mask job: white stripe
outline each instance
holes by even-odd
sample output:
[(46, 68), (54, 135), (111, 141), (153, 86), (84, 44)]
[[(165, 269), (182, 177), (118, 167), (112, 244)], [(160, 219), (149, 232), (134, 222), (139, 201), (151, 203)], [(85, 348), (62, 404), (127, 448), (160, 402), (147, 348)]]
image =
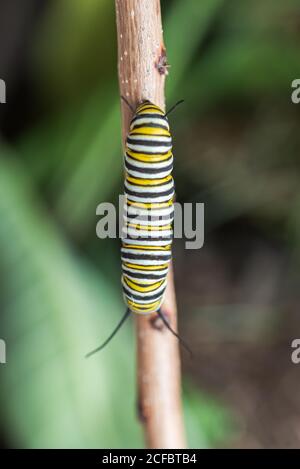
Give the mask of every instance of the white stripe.
[[(145, 279), (138, 279), (134, 277), (132, 277), (126, 272), (125, 271), (123, 275), (127, 277), (129, 279), (136, 282), (138, 281), (139, 284), (144, 285), (151, 285), (159, 281), (159, 279), (153, 279), (149, 280)], [(161, 280), (163, 280), (162, 278)]]
[(144, 141), (170, 143), (171, 145), (172, 139), (170, 136), (165, 136), (161, 135), (159, 136), (155, 135), (137, 134), (129, 134), (129, 138), (132, 140), (140, 140)]
[[(155, 209), (142, 209), (131, 206), (124, 205), (124, 211), (128, 213), (130, 215), (142, 216), (153, 217), (169, 215), (173, 214), (174, 210), (174, 208), (172, 204), (169, 208)], [(172, 219), (174, 218), (173, 216)]]
[(168, 130), (169, 130), (169, 125), (167, 120), (162, 117), (161, 118), (157, 117), (146, 117), (138, 116), (138, 117), (130, 126), (130, 130), (134, 129), (137, 125), (146, 124), (162, 125), (163, 126)]
[(131, 239), (129, 238), (124, 237), (123, 239), (122, 237), (122, 243), (125, 244), (145, 245), (146, 246), (159, 246), (164, 247), (169, 245), (172, 244), (172, 239), (164, 240), (156, 240), (152, 239), (148, 241), (148, 240)]
[(158, 203), (167, 202), (174, 197), (175, 190), (172, 193), (164, 196), (156, 197), (154, 198), (156, 199), (147, 199), (144, 197), (143, 196), (127, 195), (128, 199), (134, 202), (146, 203), (150, 201), (148, 200), (152, 200), (152, 203)]
[(122, 263), (123, 262), (131, 263), (135, 262), (137, 265), (146, 266), (158, 266), (162, 264), (162, 262), (165, 263), (170, 263), (171, 259), (156, 260), (152, 260), (148, 259), (149, 260), (139, 259), (130, 259), (127, 257), (121, 256)]
[(137, 161), (130, 157), (125, 154), (125, 158), (128, 163), (136, 167), (137, 168), (145, 168), (162, 169), (165, 167), (170, 166), (168, 165), (173, 164), (173, 156), (171, 155), (170, 159), (166, 160), (167, 161), (151, 163)]
[(125, 226), (122, 230), (123, 233), (132, 236), (139, 238), (138, 237), (150, 238), (148, 239), (162, 237), (164, 238), (167, 237), (171, 237), (173, 234), (172, 230), (149, 231), (141, 230), (137, 230), (133, 228), (129, 227), (128, 226), (128, 230)]
[(125, 215), (123, 215), (123, 218), (126, 222), (131, 223), (144, 225), (154, 227), (158, 227), (173, 223), (173, 218), (154, 220), (149, 219), (147, 220), (139, 220), (139, 217), (131, 218), (129, 218)]
[[(137, 256), (137, 257), (145, 255), (161, 256), (170, 257), (171, 255), (171, 251), (162, 251), (154, 250), (154, 251), (138, 249), (134, 249), (126, 248), (122, 247), (121, 252), (125, 254), (133, 254)], [(137, 264), (136, 259), (133, 259), (135, 262)]]
[(146, 152), (154, 155), (164, 153), (171, 150), (172, 146), (171, 145), (159, 146), (153, 146), (135, 145), (127, 142), (127, 144), (126, 144), (129, 149), (138, 152), (142, 152), (140, 153)]
[(170, 182), (164, 183), (160, 185), (150, 186), (151, 185), (143, 186), (129, 183), (125, 178), (125, 187), (129, 190), (140, 193), (146, 192), (153, 193), (159, 193), (167, 191), (173, 188), (174, 186), (174, 182), (171, 178)]
[(129, 175), (135, 177), (143, 179), (156, 179), (163, 178), (167, 176), (172, 173), (172, 168), (167, 171), (163, 172), (153, 173), (142, 172), (136, 171), (129, 169), (126, 170)]
[[(139, 314), (146, 315), (150, 314), (152, 312), (156, 312), (159, 308), (163, 300), (164, 296), (164, 292), (162, 292), (162, 295), (155, 300), (151, 299), (153, 300), (139, 298), (137, 301), (137, 299), (133, 299), (131, 295), (130, 297), (130, 294), (125, 294), (124, 292), (125, 301), (126, 303), (128, 299), (136, 303), (135, 309), (136, 308), (138, 308), (138, 306), (146, 306), (149, 304), (158, 302), (158, 306), (159, 305), (156, 309), (154, 309), (149, 312), (145, 312), (145, 313), (139, 311), (135, 311), (139, 313)], [(134, 307), (130, 306), (128, 307), (132, 310), (130, 311), (134, 311)]]
[[(158, 304), (157, 308), (156, 309), (152, 309), (149, 311), (144, 312), (139, 310), (138, 308), (138, 304), (135, 308), (127, 303), (128, 299), (125, 294), (123, 294), (124, 300), (128, 305), (128, 307), (132, 313), (141, 315), (142, 316), (147, 316), (157, 311), (161, 305), (163, 300), (163, 295), (157, 300)], [(149, 300), (142, 304), (146, 305), (152, 303), (154, 302)], [(140, 303), (141, 303), (140, 299), (139, 302)]]

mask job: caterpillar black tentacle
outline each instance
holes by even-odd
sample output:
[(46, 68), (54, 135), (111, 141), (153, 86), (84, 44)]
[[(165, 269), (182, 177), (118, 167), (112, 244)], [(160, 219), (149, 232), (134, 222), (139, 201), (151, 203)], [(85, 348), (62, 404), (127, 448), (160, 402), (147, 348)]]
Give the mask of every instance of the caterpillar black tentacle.
[(190, 349), (188, 345), (180, 336), (177, 332), (173, 330), (169, 322), (166, 317), (162, 312), (160, 308), (157, 312), (158, 315), (161, 319), (164, 324), (167, 328), (179, 341), (179, 342), (185, 350), (189, 353), (191, 358), (193, 358), (193, 353), (191, 349)]
[(85, 358), (88, 358), (96, 353), (100, 351), (111, 341), (118, 331), (122, 326), (131, 313), (131, 312), (128, 308), (125, 313), (122, 317), (120, 321), (115, 328), (108, 338), (105, 341), (105, 342), (98, 347), (87, 354), (86, 354)]
[(134, 115), (134, 109), (127, 99), (128, 98), (126, 98), (122, 95), (121, 94), (121, 99), (125, 102), (128, 107), (132, 112)]
[(166, 113), (165, 116), (167, 116), (172, 112), (174, 111), (176, 107), (184, 102), (183, 98), (182, 100), (180, 100), (173, 105)]

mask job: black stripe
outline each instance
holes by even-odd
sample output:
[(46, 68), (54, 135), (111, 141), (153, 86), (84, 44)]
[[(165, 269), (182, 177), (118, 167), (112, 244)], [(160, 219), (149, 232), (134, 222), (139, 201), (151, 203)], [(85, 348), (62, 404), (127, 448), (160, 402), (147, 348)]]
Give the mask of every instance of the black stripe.
[(124, 223), (133, 222), (131, 221), (144, 222), (149, 223), (153, 221), (160, 221), (164, 222), (165, 225), (170, 224), (172, 224), (174, 219), (174, 211), (171, 211), (170, 214), (166, 215), (158, 216), (152, 215), (152, 213), (149, 209), (149, 215), (131, 214), (125, 211), (124, 216), (126, 216), (128, 220), (124, 219)]
[[(126, 244), (129, 244), (124, 241), (124, 239), (128, 238), (127, 239), (134, 241), (136, 240), (142, 242), (157, 241), (170, 241), (169, 245), (170, 244), (171, 244), (173, 237), (174, 236), (156, 237), (152, 239), (150, 236), (148, 237), (131, 236), (130, 233), (126, 233), (126, 238), (123, 238), (123, 242)], [(159, 245), (154, 245), (152, 246), (158, 247)], [(151, 247), (151, 243), (149, 246), (147, 243), (147, 246)], [(163, 247), (166, 245), (160, 245), (163, 246)]]
[(138, 279), (153, 280), (157, 279), (157, 281), (161, 280), (167, 277), (167, 274), (156, 275), (150, 274), (144, 274), (140, 273), (130, 272), (124, 268), (123, 267), (123, 272), (124, 274), (132, 277)]
[(129, 135), (127, 139), (127, 144), (137, 145), (148, 146), (146, 147), (157, 146), (163, 146), (172, 147), (172, 140), (168, 141), (163, 141), (149, 140), (131, 139)]
[(135, 294), (125, 286), (123, 284), (123, 290), (126, 295), (129, 299), (135, 299), (133, 300), (143, 301), (143, 299), (147, 301), (151, 301), (152, 300), (154, 301), (162, 297), (163, 294), (165, 290), (165, 288), (156, 294), (145, 297), (144, 298), (140, 296)]
[[(165, 163), (172, 159), (173, 155), (171, 153), (170, 157), (160, 162), (161, 161), (150, 161), (152, 160), (146, 161), (141, 162), (147, 164), (152, 164), (161, 163), (161, 162)], [(126, 152), (126, 155), (128, 158), (135, 159), (135, 161), (139, 161), (140, 163), (140, 160), (137, 160)], [(164, 152), (166, 153), (159, 153), (159, 155), (163, 155), (169, 152)], [(124, 161), (126, 164), (130, 164), (132, 163), (127, 163), (125, 158), (124, 157)], [(132, 152), (139, 154), (135, 150)], [(149, 154), (146, 152), (141, 152), (144, 154)], [(158, 171), (158, 169), (154, 169), (154, 171)], [(152, 152), (151, 155), (154, 155)], [(173, 163), (170, 164), (173, 165)], [(142, 169), (141, 167), (140, 169)]]
[(169, 189), (169, 190), (157, 193), (147, 192), (143, 192), (141, 193), (133, 191), (127, 188), (124, 189), (127, 196), (130, 201), (130, 195), (133, 196), (139, 197), (141, 199), (153, 199), (170, 195), (174, 193), (174, 189), (173, 187)]
[(136, 116), (131, 120), (131, 124), (135, 122), (137, 120), (143, 118), (159, 118), (163, 120), (164, 122), (168, 123), (168, 121), (166, 117), (160, 114), (152, 113), (147, 113), (143, 114), (136, 114)]
[(166, 224), (171, 224), (173, 221), (174, 217), (172, 211), (169, 215), (157, 216), (138, 215), (134, 214), (135, 215), (129, 214), (127, 212), (127, 218), (131, 220), (129, 221), (135, 220), (138, 222), (148, 222), (155, 221), (170, 222), (168, 223), (163, 223)]
[(130, 170), (141, 173), (142, 174), (144, 173), (149, 174), (153, 174), (162, 172), (166, 172), (170, 171), (171, 172), (173, 168), (173, 163), (170, 164), (170, 165), (160, 168), (141, 168), (133, 165), (133, 164), (126, 162), (126, 159), (125, 161), (125, 167), (127, 171), (131, 171)]
[(147, 260), (155, 260), (165, 262), (169, 261), (171, 258), (171, 254), (163, 255), (164, 254), (156, 255), (139, 253), (138, 250), (136, 254), (130, 253), (126, 253), (122, 251), (122, 262), (131, 262), (131, 260), (136, 260), (134, 261), (142, 260), (140, 261)]
[[(138, 124), (134, 126), (134, 129), (149, 127), (150, 128), (154, 128), (161, 129), (169, 131), (168, 127), (167, 127), (163, 125), (151, 123), (144, 123), (142, 124)], [(139, 116), (138, 117), (142, 118), (145, 116)]]
[[(137, 207), (133, 205), (126, 204), (124, 207), (125, 211), (129, 212), (128, 211), (129, 209), (142, 210), (146, 210), (150, 212), (150, 213), (157, 210), (164, 210), (172, 207), (174, 213), (174, 209), (173, 205), (170, 205), (166, 207), (162, 207), (146, 208)], [(166, 202), (161, 202), (164, 203)]]

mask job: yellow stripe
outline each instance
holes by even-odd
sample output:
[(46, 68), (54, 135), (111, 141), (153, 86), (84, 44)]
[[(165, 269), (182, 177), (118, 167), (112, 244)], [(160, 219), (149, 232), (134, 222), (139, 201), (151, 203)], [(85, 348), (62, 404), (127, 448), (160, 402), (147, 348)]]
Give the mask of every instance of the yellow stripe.
[(150, 186), (154, 185), (153, 186), (166, 183), (172, 180), (173, 179), (171, 175), (166, 176), (166, 177), (158, 179), (145, 179), (137, 178), (129, 176), (126, 177), (126, 180), (130, 183), (138, 185)]
[(169, 264), (162, 264), (155, 266), (145, 266), (129, 263), (124, 263), (124, 266), (127, 267), (132, 268), (138, 270), (163, 270), (168, 267)]
[(162, 285), (165, 280), (162, 280), (151, 285), (143, 287), (130, 280), (125, 276), (124, 277), (125, 281), (127, 285), (135, 291), (142, 292), (150, 292), (154, 291)]
[(131, 301), (132, 300), (127, 300), (128, 305), (129, 305), (138, 310), (142, 312), (147, 312), (152, 310), (156, 308), (155, 307), (159, 305), (161, 300), (159, 298), (159, 300), (153, 303), (147, 305), (147, 307), (144, 307), (138, 304)]
[(170, 251), (171, 249), (171, 244), (166, 246), (161, 247), (159, 246), (149, 246), (137, 245), (123, 244), (124, 249), (125, 248), (141, 250), (149, 250), (166, 251)]
[(140, 111), (137, 112), (138, 115), (141, 116), (139, 115), (150, 114), (159, 114), (163, 116), (164, 116), (164, 113), (158, 109), (153, 109), (147, 108), (149, 109), (144, 109)]
[(156, 105), (150, 101), (145, 101), (143, 102), (142, 102), (138, 105), (137, 110), (137, 111), (139, 110), (143, 110), (145, 108), (150, 108), (148, 107), (160, 110), (160, 108)]
[(129, 223), (128, 222), (127, 226), (138, 230), (155, 231), (161, 231), (168, 230), (172, 229), (172, 225), (169, 224), (155, 227), (150, 226), (146, 225)]
[(154, 105), (148, 104), (144, 104), (146, 105), (142, 105), (137, 109), (136, 114), (138, 115), (143, 114), (147, 114), (149, 113), (154, 114), (158, 113), (163, 116), (166, 114), (158, 107)]
[(144, 126), (146, 127), (142, 127), (134, 129), (130, 132), (130, 136), (131, 134), (140, 135), (154, 135), (165, 136), (170, 137), (171, 135), (169, 131), (160, 127), (150, 127)]
[(172, 156), (172, 152), (170, 151), (164, 155), (160, 154), (155, 154), (151, 155), (145, 154), (140, 154), (135, 152), (131, 150), (127, 147), (126, 150), (127, 154), (132, 158), (141, 161), (146, 162), (150, 161), (157, 162), (165, 161), (166, 160)]
[(170, 207), (173, 203), (173, 198), (172, 198), (166, 202), (156, 203), (143, 203), (127, 200), (127, 205), (133, 206), (133, 207), (149, 209), (162, 208), (166, 208)]

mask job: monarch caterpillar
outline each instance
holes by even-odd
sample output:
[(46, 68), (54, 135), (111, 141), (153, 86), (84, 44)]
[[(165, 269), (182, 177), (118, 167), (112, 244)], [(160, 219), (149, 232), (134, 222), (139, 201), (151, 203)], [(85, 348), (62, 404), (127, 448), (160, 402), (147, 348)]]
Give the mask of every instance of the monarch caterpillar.
[(142, 102), (135, 111), (124, 97), (122, 98), (134, 113), (126, 141), (124, 158), (125, 180), (124, 188), (126, 199), (124, 210), (124, 217), (125, 225), (123, 229), (125, 236), (122, 240), (121, 254), (123, 294), (127, 309), (121, 320), (113, 332), (102, 345), (88, 354), (89, 356), (105, 347), (117, 332), (130, 314), (134, 313), (148, 315), (156, 312), (170, 331), (180, 340), (179, 336), (172, 328), (160, 309), (167, 284), (167, 276), (171, 259), (172, 227), (174, 212), (173, 200), (174, 196), (174, 182), (171, 174), (173, 169), (172, 139), (167, 116), (181, 101), (177, 102), (166, 114), (161, 108), (147, 100)]

